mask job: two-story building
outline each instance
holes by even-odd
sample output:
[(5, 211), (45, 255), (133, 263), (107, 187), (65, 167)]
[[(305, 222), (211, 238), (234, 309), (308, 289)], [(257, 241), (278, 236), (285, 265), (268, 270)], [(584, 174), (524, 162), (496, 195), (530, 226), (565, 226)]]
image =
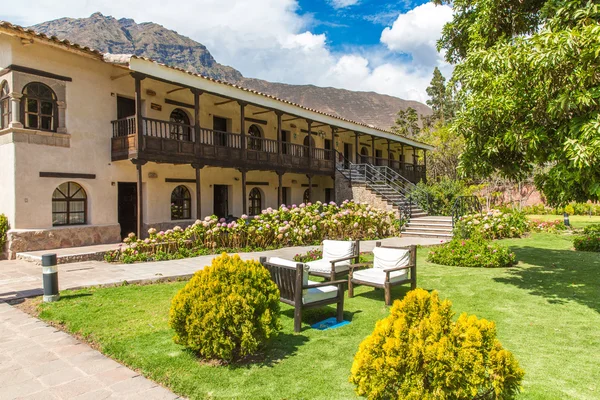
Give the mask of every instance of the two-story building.
[(224, 217), (256, 214), (267, 207), (312, 201), (343, 201), (335, 192), (336, 163), (365, 163), (388, 166), (414, 182), (425, 177), (425, 151), (432, 147), (384, 130), (331, 115), (261, 93), (136, 56), (106, 54), (0, 21), (0, 212), (7, 215), (11, 226), (9, 255), (20, 251), (116, 242), (130, 232), (144, 234), (150, 226), (160, 229), (187, 225), (199, 218), (214, 214)]

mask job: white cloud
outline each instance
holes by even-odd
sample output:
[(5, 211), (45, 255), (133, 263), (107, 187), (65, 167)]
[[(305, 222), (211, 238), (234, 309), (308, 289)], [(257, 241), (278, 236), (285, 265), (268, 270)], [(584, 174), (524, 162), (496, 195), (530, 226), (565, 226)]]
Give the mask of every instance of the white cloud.
[(355, 5), (359, 3), (359, 0), (330, 0), (330, 3), (333, 7), (337, 9), (349, 7)]
[(381, 42), (385, 44), (390, 50), (402, 53), (410, 54), (416, 63), (426, 65), (432, 65), (438, 61), (441, 57), (438, 53), (436, 47), (436, 43), (440, 36), (444, 24), (452, 20), (452, 8), (446, 5), (437, 6), (432, 3), (426, 3), (415, 8), (404, 14), (400, 14), (391, 27), (386, 27), (383, 31), (381, 37)]
[[(444, 74), (449, 70), (435, 51), (435, 42), (439, 36), (442, 24), (448, 19), (448, 6), (436, 7), (427, 3), (399, 16), (392, 26), (384, 30), (381, 36), (382, 46), (378, 49), (349, 50), (341, 54), (333, 53), (327, 44), (327, 37), (323, 34), (315, 34), (307, 30), (313, 21), (307, 16), (300, 15), (297, 0), (181, 0), (176, 7), (167, 7), (163, 0), (61, 0), (30, 0), (11, 4), (10, 15), (4, 15), (5, 11), (0, 9), (0, 18), (28, 25), (66, 16), (77, 18), (86, 17), (97, 11), (119, 18), (133, 18), (138, 22), (153, 21), (203, 43), (220, 63), (233, 66), (246, 76), (295, 84), (310, 84), (376, 92), (422, 101), (426, 100), (425, 91), (435, 65), (442, 65)], [(392, 53), (403, 53), (412, 55), (412, 61), (405, 62), (393, 60)], [(358, 0), (334, 0), (341, 4), (358, 3)]]

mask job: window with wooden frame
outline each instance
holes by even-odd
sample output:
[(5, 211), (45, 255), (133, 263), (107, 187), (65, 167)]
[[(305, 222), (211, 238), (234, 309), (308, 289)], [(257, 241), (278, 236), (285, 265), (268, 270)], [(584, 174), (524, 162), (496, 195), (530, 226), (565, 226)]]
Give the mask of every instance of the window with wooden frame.
[(262, 208), (262, 194), (259, 188), (254, 188), (250, 191), (249, 196), (249, 209), (248, 211), (249, 215), (257, 215), (261, 214)]
[(11, 117), (11, 109), (8, 83), (5, 81), (3, 81), (0, 86), (0, 129), (4, 129), (8, 127), (10, 123)]
[(190, 192), (188, 188), (182, 185), (176, 187), (173, 191), (171, 195), (171, 220), (180, 220), (191, 219), (191, 196)]
[(189, 117), (186, 112), (178, 108), (176, 108), (171, 112), (170, 117), (170, 131), (171, 139), (174, 139), (184, 141), (191, 141), (191, 126)]
[(23, 121), (25, 128), (49, 131), (56, 131), (58, 124), (57, 98), (55, 93), (51, 88), (44, 84), (38, 82), (34, 82), (25, 86), (21, 103)]
[(262, 133), (260, 128), (256, 125), (252, 124), (249, 128), (248, 133), (248, 146), (247, 146), (249, 150), (254, 150), (258, 151), (262, 150), (262, 143), (260, 139), (262, 137)]
[(87, 196), (85, 190), (78, 184), (74, 182), (65, 182), (56, 188), (52, 197), (52, 208), (53, 226), (74, 225), (82, 225), (87, 223)]

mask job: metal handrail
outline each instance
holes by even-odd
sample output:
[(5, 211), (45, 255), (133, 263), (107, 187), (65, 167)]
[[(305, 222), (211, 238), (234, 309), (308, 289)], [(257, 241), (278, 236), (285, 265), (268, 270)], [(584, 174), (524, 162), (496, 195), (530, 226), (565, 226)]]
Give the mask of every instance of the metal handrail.
[(461, 217), (468, 214), (481, 213), (482, 211), (482, 205), (477, 196), (458, 196), (455, 201), (452, 207), (452, 226), (454, 227), (456, 221)]
[(385, 175), (390, 177), (389, 180), (395, 183), (398, 181), (402, 181), (404, 185), (410, 188), (410, 190), (407, 190), (407, 197), (411, 198), (411, 200), (414, 200), (414, 192), (425, 196), (427, 204), (427, 209), (424, 211), (430, 212), (432, 207), (433, 202), (430, 194), (423, 190), (393, 169), (387, 166), (378, 166), (374, 168), (377, 168), (384, 171)]
[[(407, 221), (410, 220), (410, 216), (412, 211), (412, 200), (406, 194), (406, 189), (402, 186), (391, 180), (389, 180), (385, 172), (370, 164), (355, 164), (348, 160), (340, 153), (336, 152), (338, 155), (338, 162), (336, 162), (336, 169), (352, 182), (353, 180), (364, 184), (388, 201), (399, 207), (402, 215)], [(394, 191), (396, 195), (401, 197), (402, 201), (397, 201), (390, 198), (388, 194), (382, 191), (383, 188), (390, 188)], [(343, 171), (350, 170), (350, 176), (346, 176)]]

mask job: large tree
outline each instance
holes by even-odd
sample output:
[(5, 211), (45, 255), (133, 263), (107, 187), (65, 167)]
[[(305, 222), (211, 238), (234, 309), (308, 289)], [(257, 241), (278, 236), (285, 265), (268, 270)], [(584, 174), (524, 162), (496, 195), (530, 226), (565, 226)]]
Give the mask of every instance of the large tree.
[(426, 90), (427, 93), (430, 98), (426, 103), (431, 107), (433, 114), (431, 119), (434, 121), (439, 121), (443, 124), (454, 116), (454, 110), (451, 87), (446, 85), (446, 80), (440, 71), (438, 67), (435, 67), (430, 85)]
[(392, 130), (398, 134), (407, 137), (415, 137), (419, 132), (419, 116), (416, 110), (409, 106), (406, 110), (398, 110), (397, 117), (395, 122), (395, 126), (392, 127)]
[(440, 46), (446, 49), (448, 60), (458, 61), (453, 78), (460, 88), (458, 96), (459, 110), (450, 130), (465, 137), (466, 147), (461, 159), (463, 171), (488, 176), (497, 170), (504, 176), (519, 180), (531, 173), (535, 167), (542, 168), (535, 181), (551, 204), (563, 204), (572, 200), (582, 201), (600, 198), (600, 8), (596, 2), (550, 0), (546, 2), (532, 1), (461, 0), (453, 2), (454, 20), (445, 27)]

